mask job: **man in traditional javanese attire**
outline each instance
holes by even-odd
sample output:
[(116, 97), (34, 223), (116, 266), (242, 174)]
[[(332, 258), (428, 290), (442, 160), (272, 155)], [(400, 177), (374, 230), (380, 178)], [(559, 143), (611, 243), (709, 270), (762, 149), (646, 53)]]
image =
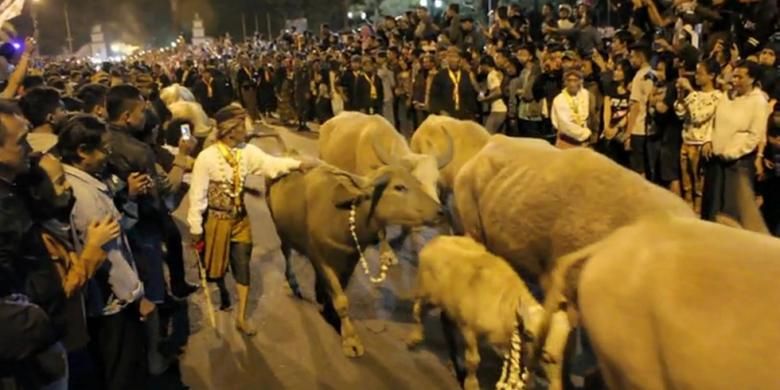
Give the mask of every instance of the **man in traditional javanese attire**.
[(306, 164), (294, 159), (273, 157), (255, 146), (246, 144), (247, 129), (245, 123), (247, 112), (243, 108), (231, 105), (222, 109), (215, 114), (217, 125), (217, 141), (199, 154), (194, 165), (190, 189), (190, 207), (187, 219), (196, 247), (206, 244), (202, 259), (207, 277), (210, 281), (216, 281), (220, 289), (222, 301), (221, 309), (226, 310), (230, 307), (230, 300), (223, 280), (229, 264), (236, 282), (239, 303), (236, 326), (243, 333), (249, 335), (256, 333), (255, 329), (247, 320), (247, 308), (250, 278), (249, 265), (252, 248), (250, 224), (243, 198), (247, 175), (257, 175), (272, 178), (288, 173), (292, 170), (303, 169)]

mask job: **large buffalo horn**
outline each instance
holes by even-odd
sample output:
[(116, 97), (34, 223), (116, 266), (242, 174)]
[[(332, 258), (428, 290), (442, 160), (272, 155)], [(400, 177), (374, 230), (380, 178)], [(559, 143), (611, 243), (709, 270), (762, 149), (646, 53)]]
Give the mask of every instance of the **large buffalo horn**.
[(381, 162), (385, 165), (392, 165), (395, 160), (392, 154), (392, 146), (390, 152), (381, 143), (381, 137), (374, 137), (372, 140), (372, 146), (375, 154), (379, 160)]
[(442, 131), (445, 137), (446, 141), (446, 148), (443, 153), (439, 153), (436, 157), (439, 170), (445, 167), (452, 161), (454, 154), (454, 143), (452, 138), (450, 134), (442, 127)]

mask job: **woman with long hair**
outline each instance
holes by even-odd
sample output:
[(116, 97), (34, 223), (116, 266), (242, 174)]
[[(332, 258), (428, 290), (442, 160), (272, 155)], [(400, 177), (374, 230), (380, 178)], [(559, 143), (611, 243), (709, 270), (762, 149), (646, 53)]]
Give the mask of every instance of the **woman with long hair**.
[(629, 84), (635, 74), (629, 60), (622, 60), (617, 63), (614, 70), (612, 84), (605, 95), (603, 107), (603, 117), (604, 129), (599, 139), (598, 147), (599, 151), (623, 166), (628, 167), (629, 155), (625, 148), (625, 144), (630, 135), (627, 130), (627, 118), (629, 106), (630, 89)]

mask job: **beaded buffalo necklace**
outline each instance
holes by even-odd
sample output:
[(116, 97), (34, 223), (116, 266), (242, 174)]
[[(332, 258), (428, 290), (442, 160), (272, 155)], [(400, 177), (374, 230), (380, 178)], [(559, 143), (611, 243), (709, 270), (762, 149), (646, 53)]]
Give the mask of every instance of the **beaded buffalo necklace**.
[(356, 225), (357, 221), (356, 215), (357, 201), (354, 201), (351, 205), (349, 220), (349, 227), (354, 243), (359, 254), (359, 260), (365, 275), (369, 276), (370, 281), (375, 284), (382, 283), (386, 278), (390, 264), (385, 261), (384, 260), (380, 266), (380, 271), (378, 276), (371, 276), (371, 273), (369, 269), (368, 263), (365, 257), (357, 235), (357, 229)]
[(510, 344), (510, 349), (504, 354), (502, 370), (500, 378), (496, 385), (496, 390), (522, 390), (526, 388), (528, 376), (528, 372), (527, 367), (522, 366), (522, 340), (519, 329), (518, 323), (516, 321)]
[(243, 191), (244, 179), (241, 170), (242, 150), (237, 148), (230, 148), (222, 142), (218, 142), (217, 147), (220, 153), (227, 163), (233, 170), (232, 175), (230, 175), (225, 172), (225, 178), (230, 178), (230, 182), (225, 184), (222, 186), (228, 196), (233, 199), (235, 207), (240, 208), (241, 206), (241, 195)]

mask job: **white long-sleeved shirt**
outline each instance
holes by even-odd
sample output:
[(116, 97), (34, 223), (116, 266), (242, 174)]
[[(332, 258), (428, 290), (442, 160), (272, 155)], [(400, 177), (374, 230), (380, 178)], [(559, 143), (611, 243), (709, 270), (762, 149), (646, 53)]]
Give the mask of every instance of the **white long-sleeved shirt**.
[[(189, 192), (190, 200), (190, 206), (187, 219), (191, 234), (198, 235), (203, 233), (203, 225), (202, 215), (208, 207), (208, 189), (210, 181), (219, 182), (232, 182), (234, 171), (222, 155), (216, 143), (202, 151), (198, 156), (194, 164)], [(289, 158), (275, 157), (264, 152), (259, 148), (253, 145), (244, 145), (239, 147), (242, 151), (239, 167), (240, 174), (244, 179), (248, 174), (261, 175), (270, 178), (275, 178), (301, 166), (301, 161)]]
[[(572, 139), (583, 142), (591, 136), (591, 131), (587, 126), (587, 122), (589, 114), (589, 92), (581, 87), (575, 96), (569, 98), (566, 89), (553, 99), (551, 114), (551, 121), (553, 126), (561, 133)], [(576, 116), (574, 111), (575, 107), (577, 112)]]
[(754, 151), (766, 136), (768, 119), (767, 114), (768, 101), (760, 89), (754, 87), (752, 91), (742, 96), (721, 99), (715, 111), (712, 139), (713, 153), (727, 160), (735, 160)]
[(675, 111), (679, 118), (684, 120), (682, 135), (683, 143), (691, 145), (700, 145), (711, 141), (715, 111), (719, 102), (724, 96), (722, 92), (718, 90), (714, 90), (709, 92), (699, 91), (692, 92), (682, 101), (675, 102)]

